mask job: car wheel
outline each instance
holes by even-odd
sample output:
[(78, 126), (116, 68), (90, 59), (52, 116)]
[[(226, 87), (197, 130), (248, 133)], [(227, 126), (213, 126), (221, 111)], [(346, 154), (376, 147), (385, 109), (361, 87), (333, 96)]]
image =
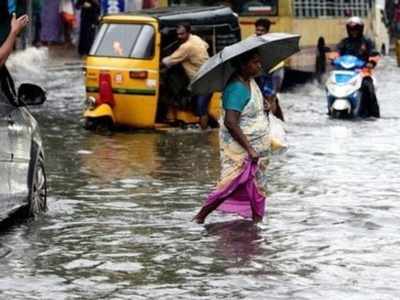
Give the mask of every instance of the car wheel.
[(28, 209), (29, 216), (34, 216), (39, 214), (47, 210), (47, 181), (43, 158), (39, 157), (36, 163), (35, 168), (33, 174), (32, 182), (29, 199), (29, 211)]

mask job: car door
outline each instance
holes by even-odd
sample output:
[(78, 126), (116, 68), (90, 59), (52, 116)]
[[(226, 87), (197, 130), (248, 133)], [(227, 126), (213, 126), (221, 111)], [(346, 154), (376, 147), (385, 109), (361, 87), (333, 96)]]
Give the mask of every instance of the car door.
[(13, 200), (11, 196), (11, 172), (12, 154), (10, 137), (9, 124), (10, 126), (9, 117), (11, 112), (14, 108), (8, 103), (4, 97), (4, 96), (0, 91), (0, 220), (6, 217), (11, 208), (13, 204)]
[(32, 120), (26, 108), (16, 108), (9, 114), (9, 133), (11, 144), (12, 161), (10, 167), (10, 172), (11, 194), (15, 201), (13, 208), (16, 208), (26, 202), (29, 192), (28, 181), (29, 165), (31, 158), (31, 148), (33, 127)]

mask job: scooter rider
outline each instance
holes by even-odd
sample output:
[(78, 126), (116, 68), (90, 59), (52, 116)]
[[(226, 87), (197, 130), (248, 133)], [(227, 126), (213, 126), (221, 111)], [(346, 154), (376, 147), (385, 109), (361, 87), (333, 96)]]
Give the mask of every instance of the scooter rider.
[[(374, 43), (368, 38), (363, 35), (364, 27), (363, 21), (358, 17), (352, 17), (346, 22), (346, 26), (348, 37), (343, 39), (338, 45), (337, 49), (340, 55), (353, 55), (366, 62), (366, 68), (371, 69), (376, 66), (379, 54), (375, 49)], [(361, 88), (362, 94), (361, 99), (360, 116), (364, 117), (368, 117), (370, 116), (380, 118), (380, 111), (372, 78), (368, 72), (366, 72), (363, 79)]]

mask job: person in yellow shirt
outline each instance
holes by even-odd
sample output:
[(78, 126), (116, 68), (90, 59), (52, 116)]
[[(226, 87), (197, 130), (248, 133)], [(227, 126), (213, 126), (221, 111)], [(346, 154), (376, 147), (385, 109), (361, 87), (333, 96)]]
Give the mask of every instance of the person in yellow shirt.
[[(189, 79), (191, 80), (203, 64), (208, 60), (209, 56), (208, 51), (209, 45), (197, 35), (191, 33), (191, 25), (187, 23), (182, 23), (177, 26), (177, 35), (180, 45), (178, 49), (169, 56), (162, 59), (162, 64), (168, 68), (172, 66), (180, 63)], [(197, 95), (193, 97), (195, 102), (196, 113), (200, 118), (200, 125), (203, 130), (207, 128), (209, 119), (208, 114), (208, 105), (212, 95)]]

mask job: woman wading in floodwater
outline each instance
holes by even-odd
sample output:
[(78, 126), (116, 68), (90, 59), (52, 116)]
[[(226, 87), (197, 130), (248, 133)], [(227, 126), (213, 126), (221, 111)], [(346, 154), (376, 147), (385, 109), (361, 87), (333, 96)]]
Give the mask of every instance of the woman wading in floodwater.
[(223, 114), (221, 119), (220, 138), (221, 178), (215, 190), (208, 198), (203, 207), (194, 219), (198, 223), (203, 223), (208, 215), (215, 209), (223, 212), (236, 213), (247, 218), (251, 218), (256, 222), (261, 221), (264, 215), (265, 207), (266, 171), (271, 150), (271, 145), (269, 121), (264, 104), (263, 96), (254, 79), (261, 71), (261, 61), (256, 51), (249, 51), (235, 58), (232, 63), (236, 71), (224, 89), (223, 94)]

